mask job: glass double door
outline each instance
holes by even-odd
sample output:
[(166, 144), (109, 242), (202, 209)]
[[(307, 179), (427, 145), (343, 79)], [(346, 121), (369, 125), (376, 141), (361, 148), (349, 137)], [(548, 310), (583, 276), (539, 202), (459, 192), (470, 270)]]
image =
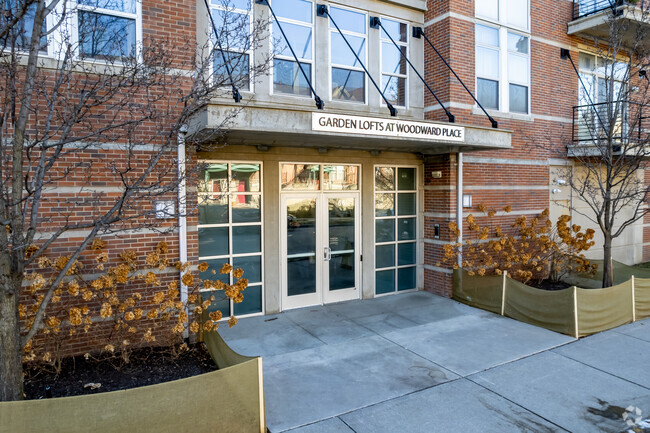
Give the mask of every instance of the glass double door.
[(360, 271), (359, 193), (330, 192), (332, 193), (282, 194), (282, 231), (281, 235), (283, 303), (283, 310), (359, 298)]

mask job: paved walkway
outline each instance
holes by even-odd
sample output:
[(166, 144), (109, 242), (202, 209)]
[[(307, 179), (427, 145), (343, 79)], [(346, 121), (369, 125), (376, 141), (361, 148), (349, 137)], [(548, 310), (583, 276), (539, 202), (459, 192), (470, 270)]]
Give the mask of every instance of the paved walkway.
[(267, 420), (271, 433), (402, 432), (619, 432), (625, 430), (624, 411), (629, 406), (638, 407), (646, 419), (650, 416), (650, 319), (579, 340), (515, 321), (424, 292), (416, 292), (370, 300), (350, 302), (291, 311), (277, 315), (243, 319), (235, 327), (221, 332), (231, 346), (242, 354), (263, 356)]

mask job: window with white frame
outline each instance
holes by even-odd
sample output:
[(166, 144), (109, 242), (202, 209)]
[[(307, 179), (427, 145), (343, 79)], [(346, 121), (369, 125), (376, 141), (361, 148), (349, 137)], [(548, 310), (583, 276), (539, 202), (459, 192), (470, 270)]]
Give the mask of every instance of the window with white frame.
[(417, 288), (416, 274), (417, 242), (417, 169), (413, 167), (379, 166), (375, 168), (375, 293), (378, 295), (413, 289)]
[(262, 295), (263, 268), (262, 251), (262, 206), (261, 163), (209, 162), (199, 176), (198, 194), (199, 216), (198, 226), (199, 260), (208, 263), (209, 269), (200, 274), (201, 280), (220, 280), (228, 285), (234, 283), (232, 274), (221, 274), (219, 271), (225, 262), (244, 270), (244, 277), (248, 279), (250, 285), (243, 291), (244, 299), (242, 303), (234, 303), (223, 295), (223, 291), (216, 291), (210, 294), (216, 298), (212, 307), (221, 311), (224, 316), (254, 314), (263, 312)]
[(626, 62), (616, 62), (591, 54), (580, 52), (579, 57), (579, 70), (580, 78), (579, 89), (578, 140), (592, 140), (597, 136), (602, 135), (609, 126), (608, 122), (611, 117), (616, 116), (615, 125), (613, 132), (615, 136), (620, 136), (624, 131), (626, 123), (624, 120), (627, 114), (628, 106), (626, 99), (626, 89), (625, 82), (627, 78), (628, 68)]
[(330, 21), (330, 48), (331, 70), (331, 95), (333, 100), (361, 102), (366, 103), (366, 76), (361, 65), (347, 45), (341, 34), (345, 36), (355, 52), (362, 62), (367, 62), (367, 25), (368, 19), (365, 13), (334, 7), (330, 7), (329, 13), (342, 31), (339, 33)]
[(381, 22), (383, 28), (395, 42), (399, 48), (397, 48), (382, 29), (381, 34), (382, 81), (383, 93), (392, 105), (406, 107), (407, 103), (407, 92), (408, 66), (405, 59), (408, 55), (408, 24), (383, 18)]
[[(272, 3), (275, 14), (287, 37), (289, 43), (294, 50), (304, 71), (311, 81), (313, 68), (313, 2), (306, 0), (277, 0)], [(299, 95), (310, 96), (309, 86), (291, 52), (290, 48), (276, 24), (273, 24), (273, 38), (275, 46), (275, 52), (273, 66), (273, 92)]]
[[(28, 50), (31, 42), (34, 21), (37, 3), (33, 3), (27, 9), (22, 19), (13, 25), (0, 43), (1, 47), (8, 50), (14, 48), (21, 51)], [(5, 0), (0, 7), (0, 28), (7, 29), (13, 20), (20, 11), (23, 3), (16, 0)], [(40, 41), (40, 51), (44, 52), (47, 51), (47, 39), (46, 34), (47, 26), (44, 21), (42, 28), (42, 33)]]
[(77, 23), (78, 45), (79, 56), (83, 58), (131, 58), (136, 56), (136, 29), (138, 16), (137, 11), (137, 0), (77, 0)]
[(476, 3), (476, 17), (480, 19), (475, 28), (476, 50), (476, 91), (479, 102), (486, 108), (517, 113), (528, 114), (530, 97), (530, 48), (529, 25), (529, 0), (483, 0)]
[[(230, 70), (235, 86), (244, 90), (250, 90), (251, 86), (250, 73), (250, 63), (252, 56), (250, 39), (252, 22), (251, 2), (247, 0), (212, 0), (212, 13), (218, 36), (212, 35), (215, 46), (213, 66), (214, 70), (215, 80), (220, 83), (230, 84), (230, 80), (227, 73), (226, 63)], [(219, 42), (223, 51), (219, 51), (217, 42)]]

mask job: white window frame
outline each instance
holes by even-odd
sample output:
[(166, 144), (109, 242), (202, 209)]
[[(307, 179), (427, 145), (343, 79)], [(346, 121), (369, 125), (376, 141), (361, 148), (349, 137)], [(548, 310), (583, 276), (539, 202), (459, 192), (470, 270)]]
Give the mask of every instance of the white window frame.
[[(210, 14), (217, 10), (229, 13), (235, 13), (248, 16), (249, 26), (249, 41), (252, 34), (254, 17), (254, 0), (249, 0), (249, 9), (247, 10), (232, 7), (230, 8), (225, 7), (221, 4), (213, 4), (210, 0)], [(232, 52), (244, 54), (248, 55), (249, 79), (248, 88), (237, 87), (239, 91), (247, 93), (254, 93), (254, 84), (252, 74), (252, 70), (254, 59), (254, 52), (250, 43), (247, 50), (242, 50), (232, 47), (224, 47), (224, 52), (228, 55), (227, 53)], [(210, 19), (208, 17), (210, 40), (212, 51), (214, 56), (221, 56), (221, 54), (214, 42), (214, 38), (216, 38)], [(214, 77), (214, 59), (210, 62), (210, 75)], [(228, 86), (224, 84), (224, 88)]]
[[(480, 15), (475, 12), (475, 17), (480, 20), (501, 26), (504, 26), (517, 31), (527, 33), (529, 36), (531, 25), (531, 0), (527, 0), (527, 23), (526, 27), (522, 27), (511, 24), (507, 22), (507, 12), (509, 5), (510, 0), (498, 0), (498, 18), (496, 21), (494, 18)], [(482, 0), (476, 0), (477, 2)]]
[[(263, 161), (229, 160), (201, 160), (202, 163), (211, 164), (227, 164), (228, 191), (224, 193), (228, 196), (228, 223), (202, 224), (197, 224), (197, 228), (228, 227), (228, 254), (223, 255), (203, 256), (198, 257), (199, 262), (210, 260), (223, 260), (234, 266), (234, 259), (242, 257), (259, 256), (261, 265), (260, 274), (260, 282), (249, 283), (248, 287), (261, 286), (261, 312), (242, 315), (236, 315), (241, 318), (248, 317), (260, 316), (265, 314), (265, 294), (264, 249), (264, 210), (263, 165)], [(232, 164), (259, 164), (260, 188), (259, 192), (247, 192), (231, 191), (230, 186), (232, 178)], [(233, 223), (232, 216), (232, 212), (231, 197), (240, 195), (253, 196), (260, 196), (260, 222), (237, 223)], [(233, 253), (233, 226), (260, 226), (260, 253)], [(213, 192), (197, 193), (198, 204), (200, 205), (201, 201), (201, 195), (210, 195), (214, 194)], [(232, 300), (229, 300), (231, 315), (235, 315), (234, 304)], [(230, 284), (233, 284), (233, 275), (229, 274)], [(229, 319), (225, 314), (221, 321)], [(210, 292), (213, 290), (200, 290), (203, 292)], [(244, 289), (244, 297), (247, 295)], [(215, 272), (219, 272), (218, 268)]]
[[(531, 104), (531, 35), (527, 33), (509, 27), (503, 26), (486, 21), (476, 20), (475, 29), (478, 24), (498, 31), (499, 46), (496, 47), (482, 43), (475, 38), (475, 88), (478, 93), (478, 78), (495, 81), (493, 77), (480, 77), (477, 72), (478, 58), (478, 47), (481, 47), (498, 51), (498, 80), (498, 109), (490, 108), (485, 108), (497, 112), (512, 113), (516, 115), (530, 115), (532, 111)], [(520, 82), (511, 80), (508, 73), (508, 55), (510, 54), (521, 57), (527, 57), (528, 79), (527, 83)], [(510, 91), (509, 87), (511, 83), (513, 84), (527, 87), (527, 104), (528, 112), (510, 111)], [(526, 55), (510, 51), (508, 47), (508, 33), (522, 36), (527, 38), (528, 50), (528, 54)]]
[[(142, 0), (135, 0), (135, 13), (130, 13), (80, 4), (75, 0), (68, 0), (68, 10), (72, 11), (70, 23), (70, 33), (71, 39), (75, 44), (75, 55), (80, 58), (79, 45), (79, 19), (78, 12), (80, 11), (131, 19), (135, 20), (135, 57), (138, 61), (142, 61), (142, 54), (140, 48), (142, 45), (143, 36), (142, 21)], [(108, 60), (100, 58), (90, 57), (85, 57), (84, 59), (92, 62), (107, 63), (112, 63), (119, 62), (121, 58), (117, 57), (113, 60)]]
[[(410, 75), (411, 69), (407, 62), (406, 65), (406, 74), (402, 74), (383, 71), (383, 43), (389, 43), (392, 49), (397, 49), (386, 35), (382, 29), (380, 29), (380, 53), (379, 66), (381, 78), (380, 85), (383, 86), (383, 82), (384, 75), (392, 77), (403, 78), (405, 79), (405, 105), (392, 104), (396, 107), (408, 109), (409, 105), (409, 93)], [(406, 57), (409, 58), (410, 52), (411, 35), (409, 31), (410, 27), (409, 23), (392, 17), (383, 16), (379, 18), (383, 21), (386, 20), (406, 25), (406, 42), (395, 40), (396, 45), (406, 47)], [(385, 102), (382, 98), (380, 103), (382, 107), (386, 106)], [(382, 86), (382, 92), (384, 90)]]
[[(329, 67), (329, 87), (328, 91), (329, 97), (329, 101), (367, 105), (369, 104), (368, 97), (369, 93), (368, 88), (368, 76), (362, 67), (358, 67), (336, 64), (331, 61), (332, 57), (332, 34), (339, 33), (328, 17), (328, 33), (329, 55), (330, 62)], [(345, 69), (364, 73), (364, 101), (352, 101), (340, 99), (334, 99), (332, 93), (332, 68)], [(345, 30), (341, 30), (341, 34), (347, 35), (365, 38), (365, 58), (361, 58), (364, 65), (368, 64), (367, 63), (369, 47), (369, 17), (368, 12), (344, 6), (338, 4), (334, 6), (328, 5), (329, 11), (333, 8), (350, 11), (364, 15), (366, 33), (364, 34)], [(346, 43), (342, 48), (349, 50)]]
[[(372, 210), (373, 214), (372, 241), (374, 250), (373, 254), (374, 258), (373, 269), (374, 297), (390, 296), (395, 294), (418, 291), (419, 249), (420, 203), (420, 194), (418, 190), (419, 174), (419, 167), (415, 165), (385, 164), (374, 164), (373, 169), (373, 206)], [(396, 225), (400, 218), (398, 211), (398, 193), (415, 193), (415, 214), (402, 216), (402, 218), (415, 218), (415, 239), (411, 240), (399, 240), (399, 236), (396, 226), (395, 240), (384, 242), (377, 242), (376, 237), (376, 220), (394, 220)], [(378, 190), (376, 182), (376, 170), (381, 167), (395, 168), (395, 178), (394, 176), (395, 188), (392, 190)], [(376, 195), (381, 193), (394, 194), (395, 199), (394, 204), (394, 215), (379, 217), (376, 214)], [(376, 280), (378, 271), (392, 270), (395, 269), (395, 291), (378, 294)], [(377, 260), (376, 247), (384, 245), (395, 245), (394, 265), (389, 267), (377, 268)], [(400, 168), (407, 168), (415, 170), (415, 190), (399, 190), (397, 175)], [(403, 290), (399, 290), (399, 269), (415, 267), (415, 288)], [(406, 244), (411, 243), (415, 244), (415, 264), (399, 265), (399, 244)]]
[[(314, 0), (308, 0), (312, 5), (311, 11), (312, 21), (308, 26), (306, 22), (280, 17), (278, 15), (277, 19), (280, 23), (284, 23), (311, 28), (312, 32), (311, 55), (311, 59), (304, 59), (298, 55), (299, 63), (311, 65), (310, 71), (311, 73), (309, 79), (312, 84), (315, 74), (315, 57), (316, 35), (315, 25), (316, 21), (316, 4)], [(302, 95), (298, 93), (294, 93), (276, 92), (274, 86), (275, 69), (273, 63), (270, 74), (270, 95), (279, 95), (292, 97), (307, 98), (311, 98), (311, 89), (307, 95)], [(284, 38), (279, 30), (275, 32), (278, 23), (273, 22), (271, 29), (271, 41), (278, 39), (284, 40)], [(291, 55), (284, 55), (274, 54), (273, 60), (277, 59), (290, 61), (295, 63), (295, 58)], [(298, 71), (299, 75), (302, 75), (299, 69)]]

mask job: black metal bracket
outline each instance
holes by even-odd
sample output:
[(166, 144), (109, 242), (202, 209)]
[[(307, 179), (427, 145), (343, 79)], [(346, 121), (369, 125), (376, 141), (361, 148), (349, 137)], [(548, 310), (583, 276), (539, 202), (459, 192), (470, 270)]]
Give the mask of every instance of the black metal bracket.
[(318, 6), (317, 4), (317, 8), (316, 12), (318, 17), (327, 17), (328, 15), (328, 7), (327, 5), (319, 4)]
[(415, 38), (420, 39), (422, 35), (423, 32), (422, 27), (413, 27), (412, 30), (412, 37)]
[(299, 69), (306, 81), (314, 98), (317, 109), (322, 110), (325, 106), (324, 102), (317, 94), (311, 82), (311, 77), (308, 77), (292, 46), (281, 25), (275, 13), (268, 0), (256, 0), (256, 3), (266, 5), (269, 9), (275, 21), (277, 26), (281, 33), (287, 45), (290, 50)]
[(639, 69), (639, 74), (638, 72), (639, 78), (644, 79), (648, 81), (650, 81), (650, 80), (647, 75), (647, 71), (644, 69), (640, 70)]
[(373, 29), (379, 29), (381, 22), (380, 18), (375, 16), (371, 16), (369, 20), (369, 27)]
[(560, 55), (561, 59), (567, 59), (570, 55), (570, 53), (568, 49), (562, 48), (560, 50)]

